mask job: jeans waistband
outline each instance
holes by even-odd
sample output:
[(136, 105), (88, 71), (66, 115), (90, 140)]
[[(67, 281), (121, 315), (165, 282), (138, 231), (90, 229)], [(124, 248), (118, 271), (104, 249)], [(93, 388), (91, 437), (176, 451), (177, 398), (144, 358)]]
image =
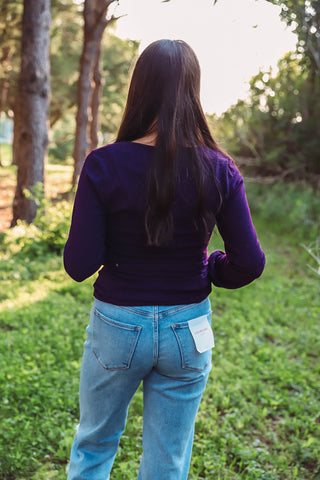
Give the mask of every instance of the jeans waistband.
[(210, 301), (208, 297), (200, 302), (196, 303), (181, 305), (159, 306), (156, 305), (152, 306), (147, 305), (145, 306), (120, 306), (104, 302), (95, 298), (93, 306), (99, 310), (105, 310), (106, 308), (113, 309), (118, 309), (137, 314), (146, 317), (153, 318), (156, 314), (160, 318), (176, 314), (176, 313), (188, 310), (194, 308), (202, 307), (205, 309), (206, 305), (208, 310), (210, 309)]

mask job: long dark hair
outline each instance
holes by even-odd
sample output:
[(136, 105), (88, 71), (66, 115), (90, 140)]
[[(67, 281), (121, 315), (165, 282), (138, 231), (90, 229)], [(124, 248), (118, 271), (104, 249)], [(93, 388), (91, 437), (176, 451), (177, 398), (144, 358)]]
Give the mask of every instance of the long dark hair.
[(154, 157), (150, 165), (147, 188), (147, 197), (145, 215), (145, 226), (148, 246), (164, 246), (172, 239), (173, 227), (172, 206), (179, 172), (177, 166), (179, 148), (183, 146), (192, 149), (192, 171), (198, 194), (196, 223), (201, 224), (207, 230), (212, 214), (206, 207), (205, 183), (209, 175), (214, 176), (211, 163), (205, 160), (205, 156), (199, 153), (199, 145), (221, 151), (211, 134), (200, 101), (200, 68), (198, 60), (194, 52), (188, 44), (181, 40), (164, 40), (154, 41), (143, 52), (138, 59), (133, 72), (125, 110), (116, 141), (133, 141), (156, 131), (157, 138)]

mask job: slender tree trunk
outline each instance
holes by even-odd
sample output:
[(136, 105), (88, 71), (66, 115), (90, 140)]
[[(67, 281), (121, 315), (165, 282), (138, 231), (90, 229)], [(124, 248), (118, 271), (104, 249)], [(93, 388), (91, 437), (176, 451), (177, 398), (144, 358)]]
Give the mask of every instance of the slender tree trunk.
[[(3, 77), (0, 81), (0, 115), (3, 110), (5, 105), (6, 105), (7, 101), (9, 86), (9, 82), (5, 75), (5, 73)], [(6, 62), (10, 61), (10, 47), (2, 47), (0, 61), (3, 66)]]
[(90, 111), (90, 118), (88, 131), (89, 135), (90, 143), (89, 151), (90, 151), (98, 147), (98, 137), (99, 115), (99, 108), (102, 91), (102, 77), (100, 65), (101, 49), (101, 44), (100, 44), (96, 54), (93, 71), (92, 84), (92, 89)]
[(76, 128), (74, 148), (73, 152), (74, 164), (74, 168), (72, 181), (72, 185), (75, 186), (79, 177), (86, 154), (88, 145), (87, 138), (88, 113), (91, 88), (91, 74), (95, 53), (96, 41), (86, 39), (87, 35), (85, 33), (85, 38), (83, 50), (80, 61), (80, 72), (78, 84), (78, 91), (77, 96), (78, 108), (76, 118)]
[(95, 61), (99, 48), (101, 48), (101, 44), (103, 33), (107, 25), (117, 19), (113, 16), (108, 19), (106, 17), (109, 6), (117, 0), (85, 0), (84, 5), (84, 41), (82, 54), (80, 60), (80, 73), (78, 83), (78, 91), (77, 95), (78, 103), (78, 109), (76, 119), (76, 131), (73, 155), (74, 161), (74, 169), (72, 181), (73, 188), (78, 180), (87, 151), (89, 142), (87, 141), (88, 119), (88, 113), (90, 105), (91, 91), (91, 83)]
[(37, 208), (35, 200), (26, 195), (26, 191), (32, 191), (37, 184), (44, 185), (44, 159), (48, 142), (47, 123), (49, 88), (49, 45), (50, 11), (50, 0), (24, 0), (24, 6), (22, 26), (21, 68), (18, 86), (18, 95), (14, 115), (15, 126), (14, 130), (13, 157), (18, 166), (17, 175), (17, 185), (13, 205), (13, 217), (11, 226), (16, 225), (18, 219), (26, 220), (29, 224), (35, 219)]
[[(20, 109), (20, 102), (18, 97), (13, 107), (14, 120), (13, 127), (13, 134), (12, 155), (12, 164), (17, 166), (18, 165), (19, 149), (19, 143), (20, 143), (18, 139), (19, 137), (21, 118), (21, 114), (18, 113)], [(18, 192), (18, 184), (19, 182), (17, 177), (17, 179), (16, 193), (15, 198)], [(18, 169), (17, 174), (17, 176), (19, 171)], [(15, 201), (16, 197), (14, 200)]]

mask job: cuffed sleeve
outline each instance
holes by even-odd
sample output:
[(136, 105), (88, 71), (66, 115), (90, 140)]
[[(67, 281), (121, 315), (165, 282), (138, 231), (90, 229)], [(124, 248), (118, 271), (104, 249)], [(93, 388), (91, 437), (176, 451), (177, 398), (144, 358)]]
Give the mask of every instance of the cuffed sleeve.
[(265, 263), (265, 256), (260, 246), (252, 220), (247, 200), (242, 176), (233, 164), (229, 168), (229, 176), (228, 191), (217, 217), (217, 226), (223, 240), (225, 248), (225, 252), (221, 251), (215, 251), (209, 256), (208, 263), (208, 269), (210, 280), (215, 286), (232, 289), (239, 288), (248, 284), (261, 275), (264, 269)]

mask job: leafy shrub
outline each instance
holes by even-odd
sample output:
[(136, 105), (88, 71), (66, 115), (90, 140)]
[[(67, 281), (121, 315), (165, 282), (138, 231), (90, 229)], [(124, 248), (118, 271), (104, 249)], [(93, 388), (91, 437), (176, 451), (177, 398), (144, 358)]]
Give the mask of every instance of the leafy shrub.
[(37, 216), (34, 223), (30, 225), (23, 221), (18, 221), (17, 226), (3, 233), (0, 239), (0, 249), (5, 249), (11, 251), (11, 253), (18, 254), (23, 257), (34, 258), (40, 257), (52, 253), (61, 255), (66, 241), (70, 223), (71, 209), (71, 203), (66, 201), (61, 201), (55, 205), (46, 203), (46, 205), (39, 208)]
[(264, 228), (269, 228), (273, 231), (284, 235), (292, 242), (298, 245), (302, 242), (308, 243), (319, 237), (320, 231), (320, 193), (309, 187), (301, 186), (294, 184), (288, 184), (281, 181), (269, 185), (254, 183), (247, 183), (247, 191), (249, 204), (252, 212), (256, 217), (258, 222), (264, 222)]

